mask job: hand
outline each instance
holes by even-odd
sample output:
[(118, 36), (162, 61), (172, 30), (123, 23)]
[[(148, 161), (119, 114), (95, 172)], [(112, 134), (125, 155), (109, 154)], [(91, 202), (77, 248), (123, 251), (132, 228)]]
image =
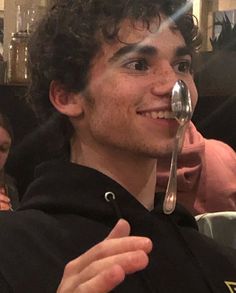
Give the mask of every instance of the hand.
[(12, 208), (11, 203), (9, 198), (0, 187), (0, 210), (12, 210)]
[(122, 219), (115, 226), (106, 239), (99, 243), (77, 258), (66, 265), (62, 279), (57, 291), (57, 293), (104, 293), (109, 292), (124, 280), (126, 274), (130, 274), (143, 269), (148, 265), (148, 258), (147, 254), (152, 250), (152, 243), (149, 238), (143, 237), (129, 236), (130, 232), (130, 226), (128, 222)]

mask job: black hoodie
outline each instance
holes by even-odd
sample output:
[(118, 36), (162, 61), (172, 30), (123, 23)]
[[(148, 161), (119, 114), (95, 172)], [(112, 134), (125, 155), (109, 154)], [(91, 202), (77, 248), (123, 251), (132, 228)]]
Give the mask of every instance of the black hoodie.
[[(125, 218), (130, 224), (132, 229), (131, 234), (146, 236), (153, 240), (153, 249), (150, 255), (150, 262), (147, 268), (140, 272), (127, 276), (124, 282), (115, 288), (114, 292), (126, 292), (145, 293), (149, 292), (168, 293), (224, 293), (234, 292), (232, 287), (236, 280), (236, 250), (222, 247), (210, 239), (198, 233), (195, 219), (182, 207), (177, 205), (176, 211), (170, 216), (164, 215), (162, 211), (162, 194), (157, 194), (155, 200), (155, 208), (150, 212), (146, 209), (130, 194), (120, 185), (108, 177), (92, 169), (66, 162), (54, 161), (40, 166), (36, 173), (37, 177), (26, 193), (21, 208), (12, 213), (5, 212), (0, 214), (0, 292), (39, 293), (56, 292), (66, 263), (77, 257), (97, 243), (104, 239), (120, 217)], [(105, 200), (106, 192), (113, 192), (116, 198), (109, 202)]]

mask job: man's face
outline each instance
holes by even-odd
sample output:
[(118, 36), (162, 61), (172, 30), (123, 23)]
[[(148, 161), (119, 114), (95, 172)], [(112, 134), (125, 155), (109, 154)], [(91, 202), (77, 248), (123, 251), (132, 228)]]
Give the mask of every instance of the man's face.
[(154, 32), (146, 29), (139, 23), (134, 29), (129, 21), (123, 21), (119, 35), (119, 39), (123, 42), (109, 43), (104, 43), (101, 50), (94, 59), (92, 63), (88, 85), (84, 92), (84, 101), (85, 105), (84, 112), (86, 131), (81, 132), (87, 142), (92, 142), (93, 146), (109, 148), (128, 152), (142, 156), (146, 156), (155, 158), (170, 153), (173, 146), (173, 141), (178, 125), (171, 112), (171, 91), (176, 81), (181, 78), (187, 85), (191, 93), (193, 108), (196, 104), (197, 94), (191, 71), (191, 57), (181, 34), (172, 24), (158, 31)]
[(0, 126), (0, 169), (1, 171), (4, 166), (8, 156), (11, 143), (11, 139), (8, 133), (5, 129)]

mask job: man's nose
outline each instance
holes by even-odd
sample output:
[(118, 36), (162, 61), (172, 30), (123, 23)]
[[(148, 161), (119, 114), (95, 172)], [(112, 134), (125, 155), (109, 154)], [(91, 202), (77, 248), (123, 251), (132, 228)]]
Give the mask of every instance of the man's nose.
[(169, 97), (171, 96), (174, 85), (178, 79), (178, 78), (173, 68), (169, 62), (167, 61), (162, 61), (155, 73), (154, 84), (153, 82), (152, 90), (152, 94), (158, 96), (165, 96)]

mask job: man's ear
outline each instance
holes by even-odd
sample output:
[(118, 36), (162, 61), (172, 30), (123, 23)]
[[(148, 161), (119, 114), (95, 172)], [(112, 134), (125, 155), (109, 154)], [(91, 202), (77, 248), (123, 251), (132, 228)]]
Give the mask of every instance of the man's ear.
[(61, 113), (69, 117), (77, 117), (83, 113), (83, 97), (78, 93), (68, 92), (63, 84), (58, 81), (52, 81), (50, 85), (49, 94), (49, 98), (54, 107)]

